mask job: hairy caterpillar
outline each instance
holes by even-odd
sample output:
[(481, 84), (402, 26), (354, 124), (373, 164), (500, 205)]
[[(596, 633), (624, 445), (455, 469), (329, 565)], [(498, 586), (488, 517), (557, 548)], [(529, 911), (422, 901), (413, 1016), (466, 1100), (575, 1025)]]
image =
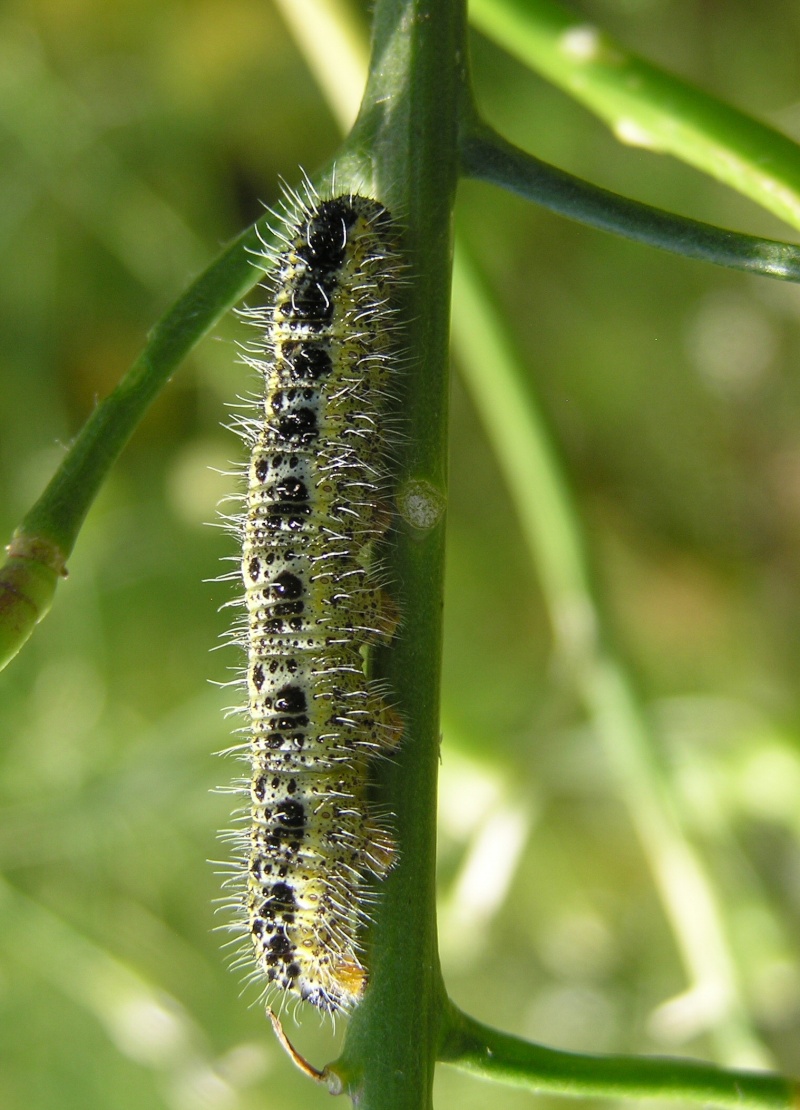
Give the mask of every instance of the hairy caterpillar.
[(394, 301), (400, 273), (396, 228), (388, 211), (378, 201), (352, 193), (321, 200), (310, 188), (306, 199), (295, 196), (281, 235), (283, 248), (273, 259), (271, 307), (246, 313), (265, 335), (261, 347), (244, 358), (264, 377), (264, 416), (240, 422), (251, 449), (244, 519), (236, 522), (241, 537), (245, 616), (233, 634), (247, 649), (247, 741), (236, 750), (245, 751), (251, 767), (246, 831), (236, 835), (239, 924), (248, 935), (246, 960), (256, 959), (255, 979), (266, 975), (267, 986), (290, 992), (330, 1013), (349, 1009), (362, 995), (367, 974), (359, 956), (358, 929), (366, 915), (366, 875), (384, 876), (395, 854), (390, 836), (370, 810), (367, 797), (371, 761), (397, 744), (401, 730), (380, 688), (367, 677), (370, 646), (391, 639), (398, 617), (380, 586), (375, 550), (390, 521), (386, 501), (391, 381), (396, 370)]

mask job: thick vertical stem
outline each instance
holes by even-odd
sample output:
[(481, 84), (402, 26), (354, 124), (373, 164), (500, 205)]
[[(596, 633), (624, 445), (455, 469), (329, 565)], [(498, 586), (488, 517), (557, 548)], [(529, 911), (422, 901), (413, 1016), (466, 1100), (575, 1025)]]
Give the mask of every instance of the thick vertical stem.
[(404, 722), (404, 739), (398, 754), (381, 769), (380, 795), (391, 806), (398, 847), (398, 864), (381, 887), (369, 940), (371, 986), (352, 1019), (343, 1055), (328, 1071), (361, 1107), (429, 1107), (443, 1008), (435, 919), (435, 843), (436, 787), (439, 753), (439, 699), (447, 450), (448, 348), (453, 203), (457, 179), (457, 123), (465, 45), (465, 12), (462, 0), (385, 0), (376, 7), (371, 73), (362, 110), (342, 163), (348, 166), (348, 155), (363, 167), (371, 165), (375, 194), (390, 207), (402, 228), (410, 278), (404, 290), (403, 314), (408, 324), (397, 388), (402, 436), (397, 449), (396, 522), (388, 546), (388, 582), (401, 610), (401, 626), (391, 647), (375, 660), (378, 676), (386, 678)]

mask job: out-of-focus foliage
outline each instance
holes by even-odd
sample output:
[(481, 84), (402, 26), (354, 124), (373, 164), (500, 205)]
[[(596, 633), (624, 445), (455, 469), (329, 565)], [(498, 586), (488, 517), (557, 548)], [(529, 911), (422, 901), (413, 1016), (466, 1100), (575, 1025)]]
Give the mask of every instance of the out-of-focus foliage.
[[(233, 481), (215, 472), (239, 458), (239, 441), (221, 428), (227, 407), (255, 384), (235, 358), (242, 327), (232, 321), (180, 371), (130, 445), (88, 521), (51, 614), (0, 680), (0, 1105), (9, 1110), (222, 1110), (323, 1105), (328, 1096), (294, 1073), (275, 1044), (259, 1003), (224, 968), (212, 905), (220, 886), (207, 859), (225, 856), (215, 831), (228, 823), (231, 799), (208, 791), (237, 772), (217, 757), (236, 725), (220, 712), (237, 694), (208, 685), (230, 679), (237, 655), (216, 647), (230, 587), (205, 582), (222, 571), (233, 543), (209, 524)], [(800, 1071), (800, 704), (800, 290), (669, 257), (565, 222), (485, 187), (463, 187), (462, 213), (538, 384), (579, 498), (619, 637), (635, 664), (695, 837), (710, 864), (752, 1018), (780, 1068)], [(335, 150), (336, 128), (279, 19), (265, 0), (65, 0), (8, 0), (0, 12), (0, 520), (8, 536), (97, 398), (110, 390), (167, 304), (226, 239), (278, 198), (278, 179), (312, 169)], [(483, 1019), (569, 1049), (707, 1053), (717, 999), (680, 1000), (686, 984), (673, 941), (603, 756), (553, 655), (537, 584), (478, 420), (454, 384), (442, 784), (441, 937), (446, 979), (457, 1002)], [(800, 137), (800, 16), (791, 0), (581, 0), (580, 8), (636, 50)], [(683, 166), (620, 146), (583, 110), (479, 40), (474, 55), (477, 99), (494, 125), (534, 153), (608, 187), (714, 223), (780, 236), (779, 223)], [(441, 1073), (438, 1105), (512, 1107), (531, 1099)], [(296, 1039), (317, 1063), (331, 1056), (330, 1035), (307, 1013)]]

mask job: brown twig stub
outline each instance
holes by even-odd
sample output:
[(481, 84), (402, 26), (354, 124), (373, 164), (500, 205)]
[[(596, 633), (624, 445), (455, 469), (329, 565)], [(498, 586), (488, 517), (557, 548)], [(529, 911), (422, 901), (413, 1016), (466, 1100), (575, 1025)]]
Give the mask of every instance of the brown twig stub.
[(267, 1014), (271, 1022), (276, 1035), (281, 1045), (294, 1064), (306, 1075), (317, 1083), (326, 1084), (325, 1071), (317, 1069), (306, 1060), (293, 1046), (283, 1029), (280, 1019), (271, 1009), (267, 1009)]

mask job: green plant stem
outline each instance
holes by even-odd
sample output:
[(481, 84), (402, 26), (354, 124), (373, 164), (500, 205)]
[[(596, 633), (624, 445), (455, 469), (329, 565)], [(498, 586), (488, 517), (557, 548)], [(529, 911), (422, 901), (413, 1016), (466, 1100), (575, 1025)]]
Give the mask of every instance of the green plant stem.
[(792, 1110), (798, 1106), (798, 1083), (774, 1074), (721, 1068), (698, 1061), (678, 1058), (617, 1055), (602, 1056), (571, 1053), (540, 1046), (490, 1028), (463, 1014), (451, 1005), (448, 1033), (439, 1059), (477, 1075), (527, 1089), (538, 1094), (547, 1093), (585, 1097), (607, 1097), (629, 1099), (680, 1099), (690, 1104), (711, 1105), (739, 1110)]
[[(396, 447), (398, 524), (386, 546), (387, 577), (403, 617), (390, 651), (375, 654), (374, 677), (385, 679), (404, 722), (403, 744), (379, 774), (381, 798), (392, 813), (398, 848), (397, 866), (380, 887), (366, 947), (371, 986), (351, 1019), (342, 1055), (322, 1072), (332, 1091), (346, 1091), (359, 1106), (425, 1108), (430, 1102), (444, 993), (439, 970), (435, 902), (436, 797), (439, 750), (439, 685), (441, 650), (441, 605), (444, 571), (444, 506), (446, 495), (449, 296), (452, 209), (457, 175), (456, 106), (462, 76), (451, 64), (464, 40), (465, 20), (462, 4), (382, 2), (376, 10), (371, 73), (357, 126), (335, 159), (336, 188), (368, 188), (397, 215), (413, 270), (406, 291), (407, 340), (403, 344), (403, 369), (396, 386), (402, 436)], [(343, 127), (350, 117), (351, 106), (341, 90), (362, 84), (366, 50), (352, 34), (320, 39), (305, 22), (296, 40)], [(306, 20), (325, 24), (340, 0), (304, 0)], [(421, 527), (409, 518), (408, 505), (418, 498), (431, 508), (431, 524)]]
[(800, 147), (785, 136), (684, 81), (631, 54), (603, 32), (554, 0), (472, 0), (469, 13), (475, 26), (602, 118), (622, 141), (672, 155), (705, 172), (747, 196), (795, 227), (800, 227)]
[(447, 450), (449, 305), (453, 207), (458, 174), (457, 107), (464, 75), (456, 59), (465, 57), (466, 12), (463, 0), (444, 5), (440, 0), (379, 0), (375, 8), (370, 74), (359, 119), (336, 164), (338, 185), (361, 179), (392, 210), (400, 224), (410, 273), (403, 291), (403, 366), (394, 386), (401, 434), (395, 452), (397, 522), (386, 542), (388, 590), (398, 603), (403, 619), (390, 649), (375, 653), (374, 673), (386, 681), (405, 726), (400, 750), (379, 771), (380, 796), (391, 810), (398, 848), (396, 866), (381, 885), (366, 946), (371, 984), (351, 1019), (342, 1056), (325, 1071), (333, 1088), (347, 1091), (360, 1108), (424, 1110), (430, 1104), (444, 993), (439, 972), (435, 907), (436, 795), (439, 753), (439, 697), (444, 567), (444, 509), (447, 487)]
[(465, 250), (458, 248), (454, 273), (454, 338), (460, 369), (502, 469), (540, 578), (558, 652), (569, 667), (578, 692), (605, 748), (662, 900), (692, 985), (708, 991), (720, 1004), (713, 1033), (721, 1058), (765, 1062), (765, 1053), (750, 1027), (714, 892), (700, 856), (682, 833), (680, 814), (634, 682), (613, 643), (593, 579), (587, 545), (569, 486), (539, 407), (530, 375), (511, 343), (491, 295)]
[(261, 248), (260, 237), (270, 234), (266, 220), (245, 231), (197, 278), (151, 332), (141, 354), (111, 394), (97, 405), (45, 490), (14, 533), (6, 562), (0, 569), (0, 669), (17, 653), (51, 604), (59, 576), (65, 575), (65, 566), (86, 515), (108, 473), (146, 411), (184, 357), (236, 302), (258, 281), (263, 271), (257, 266), (255, 256)]
[(787, 243), (750, 236), (679, 216), (605, 190), (535, 158), (509, 143), (486, 125), (476, 120), (466, 129), (461, 145), (463, 168), (466, 175), (510, 190), (559, 214), (588, 225), (671, 252), (732, 268), (790, 281), (800, 281), (800, 247)]

